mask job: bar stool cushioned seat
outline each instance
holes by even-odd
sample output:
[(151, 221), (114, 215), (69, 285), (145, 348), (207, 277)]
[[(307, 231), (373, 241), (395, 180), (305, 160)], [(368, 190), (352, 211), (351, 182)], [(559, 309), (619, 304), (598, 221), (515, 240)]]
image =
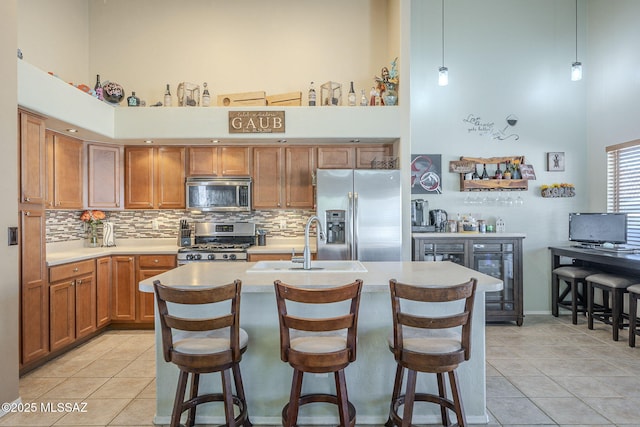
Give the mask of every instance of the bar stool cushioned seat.
[(640, 297), (640, 284), (635, 284), (628, 287), (627, 290), (629, 294), (629, 347), (635, 347), (636, 335), (640, 336), (640, 331), (639, 326), (637, 320), (638, 316), (637, 314), (638, 300)]
[[(339, 287), (310, 289), (291, 286), (278, 280), (275, 286), (280, 328), (281, 358), (283, 362), (288, 362), (294, 369), (289, 403), (285, 405), (282, 411), (282, 419), (284, 427), (297, 426), (298, 412), (301, 405), (317, 402), (329, 403), (337, 405), (340, 422), (340, 426), (355, 426), (356, 408), (349, 402), (344, 372), (344, 368), (356, 360), (357, 321), (362, 284), (361, 280)], [(334, 373), (336, 394), (312, 393), (301, 395), (303, 376), (305, 372), (314, 373)], [(329, 305), (350, 300), (349, 312), (337, 314), (331, 310), (331, 316), (326, 316), (309, 305), (325, 304)], [(289, 306), (288, 301), (294, 302), (298, 307)]]
[[(597, 320), (607, 324), (612, 325), (613, 330), (612, 335), (614, 341), (618, 341), (619, 334), (619, 330), (625, 326), (624, 321), (625, 314), (623, 312), (623, 297), (630, 285), (634, 284), (638, 280), (632, 278), (620, 275), (604, 273), (600, 273), (588, 276), (585, 280), (587, 284), (588, 324), (588, 329), (594, 329), (593, 321)], [(596, 306), (594, 299), (594, 292), (595, 288), (601, 289), (603, 298), (603, 302), (601, 306)], [(611, 293), (611, 304), (609, 307), (609, 295)]]
[[(397, 363), (396, 375), (391, 400), (389, 417), (385, 426), (412, 426), (413, 409), (415, 401), (435, 403), (440, 405), (442, 423), (447, 426), (451, 425), (448, 410), (454, 411), (457, 419), (457, 425), (462, 427), (466, 425), (463, 404), (459, 393), (456, 369), (460, 363), (470, 359), (472, 314), (477, 280), (472, 278), (469, 282), (449, 287), (441, 286), (416, 286), (400, 283), (392, 279), (390, 285), (393, 321), (393, 332), (389, 340), (389, 346)], [(436, 373), (439, 394), (416, 393), (417, 372)], [(403, 310), (400, 304), (411, 303), (433, 303), (445, 307), (446, 313), (442, 313), (433, 306)], [(447, 399), (444, 373), (448, 373), (452, 399)], [(450, 303), (454, 301), (464, 301), (464, 306), (459, 310), (452, 309)], [(408, 371), (405, 394), (402, 393), (404, 370)], [(401, 405), (404, 405), (402, 416), (397, 413)]]
[[(559, 306), (570, 310), (572, 314), (572, 323), (577, 325), (577, 316), (578, 312), (586, 313), (587, 307), (585, 294), (586, 286), (585, 278), (590, 275), (600, 273), (592, 269), (576, 266), (562, 266), (552, 270), (552, 312), (553, 316), (558, 317), (558, 312)], [(565, 282), (566, 288), (560, 293), (560, 281)], [(572, 296), (570, 300), (565, 299), (568, 295)]]
[[(189, 410), (185, 426), (190, 427), (194, 425), (197, 405), (209, 402), (223, 402), (226, 422), (226, 426), (251, 426), (239, 365), (248, 343), (248, 334), (239, 325), (241, 281), (237, 280), (229, 284), (207, 288), (179, 288), (163, 286), (157, 279), (154, 283), (162, 336), (164, 361), (176, 364), (180, 370), (170, 427), (179, 427), (182, 413)], [(222, 393), (198, 394), (199, 380), (200, 374), (220, 372), (222, 381)], [(208, 307), (200, 309), (195, 306), (223, 302), (228, 302), (228, 310), (220, 308), (221, 314)], [(190, 394), (188, 401), (184, 400), (189, 375), (191, 375)], [(232, 371), (236, 394), (232, 391), (230, 370)], [(235, 415), (234, 405), (238, 407), (239, 415)], [(181, 305), (183, 311), (177, 311)]]

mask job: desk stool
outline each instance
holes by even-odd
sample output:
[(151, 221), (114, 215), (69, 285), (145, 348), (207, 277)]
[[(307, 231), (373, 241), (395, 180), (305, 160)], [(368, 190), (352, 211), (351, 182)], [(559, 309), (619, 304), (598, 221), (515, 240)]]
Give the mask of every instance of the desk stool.
[[(629, 286), (635, 283), (637, 279), (634, 279), (619, 275), (603, 273), (588, 276), (585, 280), (587, 284), (587, 301), (588, 329), (594, 329), (593, 323), (594, 319), (602, 322), (611, 325), (613, 330), (612, 336), (614, 341), (618, 341), (619, 333), (619, 329), (624, 329), (624, 317), (628, 317), (623, 312), (623, 297)], [(594, 291), (596, 287), (602, 291), (603, 303), (601, 307), (596, 307), (594, 300)], [(609, 295), (611, 292), (611, 304), (609, 308)]]
[(640, 331), (639, 326), (637, 321), (638, 317), (637, 313), (638, 301), (640, 297), (640, 284), (635, 284), (628, 287), (627, 290), (629, 294), (629, 347), (635, 347), (635, 341), (636, 335), (640, 336)]
[[(471, 351), (471, 334), (472, 316), (477, 280), (472, 278), (469, 282), (449, 287), (439, 286), (416, 286), (400, 283), (392, 279), (390, 283), (393, 323), (393, 333), (389, 340), (389, 346), (394, 355), (397, 366), (388, 419), (385, 426), (389, 427), (396, 426), (408, 427), (412, 425), (413, 408), (415, 401), (435, 403), (440, 405), (442, 425), (451, 426), (447, 409), (455, 412), (457, 420), (457, 426), (464, 427), (466, 423), (463, 405), (459, 392), (456, 369), (460, 363), (469, 360)], [(421, 310), (403, 311), (401, 305), (408, 301), (431, 303), (444, 306), (453, 301), (464, 301), (464, 308), (444, 314), (433, 312), (434, 308)], [(417, 372), (436, 373), (439, 394), (416, 393)], [(447, 399), (444, 373), (448, 373), (452, 399)], [(402, 395), (403, 375), (407, 369), (406, 392)], [(400, 406), (404, 406), (402, 417), (397, 413)]]
[[(205, 288), (177, 288), (164, 286), (157, 280), (153, 282), (158, 308), (162, 337), (164, 360), (177, 365), (180, 371), (170, 426), (179, 427), (182, 413), (188, 410), (187, 427), (194, 426), (197, 405), (209, 402), (223, 402), (226, 422), (226, 426), (251, 426), (240, 371), (239, 363), (247, 347), (248, 335), (239, 325), (241, 281), (237, 280), (230, 284)], [(228, 302), (230, 308), (218, 316), (198, 317), (191, 318), (183, 314), (174, 314), (173, 308), (187, 304), (191, 310), (196, 305), (217, 303)], [(197, 394), (200, 374), (220, 372), (222, 381), (222, 393)], [(191, 374), (190, 397), (184, 402), (185, 393), (189, 374)], [(230, 370), (233, 374), (236, 396), (232, 392)], [(239, 408), (239, 415), (234, 417), (234, 405)]]
[[(318, 402), (337, 404), (341, 427), (355, 426), (356, 411), (354, 406), (348, 400), (344, 369), (356, 359), (357, 322), (362, 283), (361, 279), (343, 286), (328, 288), (299, 288), (278, 281), (274, 281), (280, 329), (281, 360), (290, 364), (294, 370), (289, 402), (282, 408), (283, 427), (297, 426), (297, 422), (299, 407), (306, 404)], [(312, 393), (301, 395), (302, 382), (304, 373), (334, 373), (336, 394)], [(351, 301), (348, 312), (339, 315), (324, 317), (309, 317), (308, 311), (318, 312), (310, 305), (338, 303)], [(302, 314), (298, 314), (301, 310), (300, 306), (306, 306)]]
[[(598, 273), (598, 271), (586, 268), (575, 266), (562, 266), (552, 270), (552, 312), (553, 316), (558, 317), (559, 306), (570, 310), (572, 314), (572, 323), (577, 325), (577, 316), (579, 310), (583, 315), (587, 311), (585, 293), (586, 285), (585, 278), (590, 275)], [(560, 281), (564, 282), (566, 286), (564, 290), (560, 293)], [(565, 299), (569, 294), (572, 296), (570, 301)]]

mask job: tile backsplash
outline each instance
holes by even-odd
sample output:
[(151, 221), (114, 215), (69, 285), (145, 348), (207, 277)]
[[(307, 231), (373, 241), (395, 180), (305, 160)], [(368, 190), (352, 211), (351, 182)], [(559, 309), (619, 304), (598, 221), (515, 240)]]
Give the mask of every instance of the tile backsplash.
[[(219, 222), (254, 222), (257, 229), (266, 229), (271, 237), (299, 237), (304, 235), (304, 227), (309, 216), (315, 214), (313, 210), (267, 210), (236, 213), (203, 213), (197, 214), (182, 210), (129, 210), (125, 211), (106, 211), (106, 221), (113, 222), (115, 239), (148, 238), (177, 238), (178, 234), (179, 221), (184, 218), (190, 222), (210, 221)], [(50, 243), (85, 239), (87, 232), (87, 226), (79, 218), (83, 211), (49, 210), (46, 213), (46, 243)], [(102, 234), (100, 225), (98, 235)], [(283, 222), (287, 226), (280, 228)], [(154, 219), (157, 226), (154, 230)]]

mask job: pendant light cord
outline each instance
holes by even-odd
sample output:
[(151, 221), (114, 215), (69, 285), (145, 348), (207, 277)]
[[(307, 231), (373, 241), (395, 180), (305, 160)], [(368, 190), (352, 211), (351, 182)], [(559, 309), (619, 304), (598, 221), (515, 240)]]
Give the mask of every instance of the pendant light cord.
[(575, 0), (575, 62), (578, 62), (577, 49), (578, 51), (578, 0)]
[(444, 19), (445, 12), (444, 9), (444, 0), (442, 0), (442, 23), (441, 27), (442, 33), (442, 65), (444, 68), (444, 60), (445, 50), (444, 52), (445, 46), (445, 33), (444, 24), (445, 26)]

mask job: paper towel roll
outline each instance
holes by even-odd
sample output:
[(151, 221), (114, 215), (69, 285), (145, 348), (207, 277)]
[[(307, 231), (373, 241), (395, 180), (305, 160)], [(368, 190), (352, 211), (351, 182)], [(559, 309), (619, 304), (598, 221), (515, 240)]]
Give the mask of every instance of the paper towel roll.
[(103, 246), (106, 247), (110, 247), (115, 246), (113, 227), (113, 223), (111, 222), (104, 221), (103, 224)]

